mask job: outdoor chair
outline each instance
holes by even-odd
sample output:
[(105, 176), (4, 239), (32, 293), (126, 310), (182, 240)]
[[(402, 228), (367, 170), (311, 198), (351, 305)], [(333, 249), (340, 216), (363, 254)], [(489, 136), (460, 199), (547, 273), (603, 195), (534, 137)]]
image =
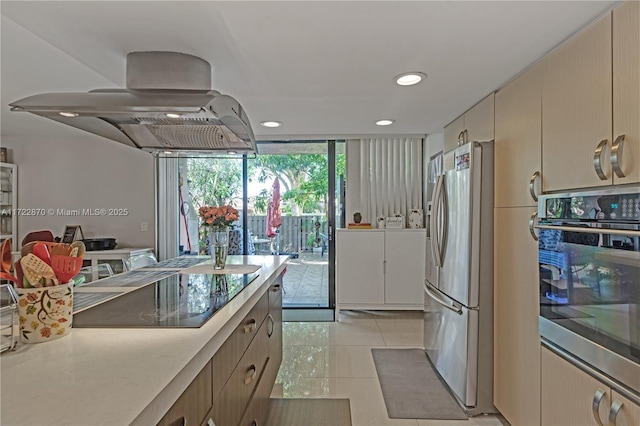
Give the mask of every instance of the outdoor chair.
[[(240, 255), (244, 254), (243, 237), (243, 229), (233, 229), (229, 231), (229, 236), (228, 255)], [(251, 237), (251, 233), (249, 230), (248, 243), (248, 249), (247, 254), (252, 255), (256, 254), (256, 250)]]

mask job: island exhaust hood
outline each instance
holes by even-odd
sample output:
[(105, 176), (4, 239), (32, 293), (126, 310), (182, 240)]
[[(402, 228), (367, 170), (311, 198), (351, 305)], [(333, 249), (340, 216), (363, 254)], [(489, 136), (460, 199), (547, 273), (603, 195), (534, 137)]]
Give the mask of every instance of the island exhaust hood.
[(104, 137), (126, 145), (156, 154), (257, 154), (257, 147), (250, 123), (241, 105), (233, 97), (211, 90), (211, 68), (208, 62), (195, 56), (174, 52), (151, 51), (147, 52), (132, 52), (127, 55), (126, 80), (127, 89), (99, 89), (84, 93), (50, 93), (31, 96), (9, 104), (12, 111), (27, 111)]

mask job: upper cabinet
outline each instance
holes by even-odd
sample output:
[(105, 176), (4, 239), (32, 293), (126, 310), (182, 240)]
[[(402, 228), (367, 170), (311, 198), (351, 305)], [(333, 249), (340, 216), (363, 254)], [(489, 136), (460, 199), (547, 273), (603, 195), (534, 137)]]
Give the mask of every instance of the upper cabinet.
[(446, 152), (456, 148), (464, 138), (464, 114), (445, 127), (444, 132), (444, 152)]
[(551, 191), (640, 182), (640, 149), (639, 145), (640, 95), (640, 40), (638, 27), (640, 23), (640, 5), (636, 2), (628, 1), (563, 44), (543, 61), (542, 94), (542, 147), (543, 191)]
[(489, 141), (494, 139), (494, 94), (492, 93), (477, 104), (461, 116), (445, 127), (444, 132), (445, 139), (444, 146), (444, 151), (446, 152), (468, 142), (477, 141)]
[(628, 1), (613, 11), (613, 141), (618, 141), (617, 147), (622, 153), (619, 165), (622, 175), (614, 170), (614, 183), (633, 183), (640, 182), (640, 2), (634, 1)]
[[(611, 146), (612, 124), (611, 120), (612, 102), (611, 83), (612, 79), (611, 60), (611, 15), (609, 14), (566, 42), (548, 56), (543, 63), (542, 94), (542, 162), (544, 174), (543, 190), (548, 191), (608, 185), (612, 183), (609, 151), (606, 145)], [(608, 176), (608, 180), (602, 180), (597, 171), (600, 167), (604, 176)]]
[(478, 141), (478, 142), (494, 140), (494, 94), (491, 93), (468, 111), (464, 114), (465, 132), (465, 138), (464, 142), (469, 142)]
[(541, 149), (542, 140), (541, 85), (541, 69), (540, 64), (530, 69), (496, 93), (495, 98), (495, 207), (535, 207), (537, 203), (537, 195), (540, 191)]

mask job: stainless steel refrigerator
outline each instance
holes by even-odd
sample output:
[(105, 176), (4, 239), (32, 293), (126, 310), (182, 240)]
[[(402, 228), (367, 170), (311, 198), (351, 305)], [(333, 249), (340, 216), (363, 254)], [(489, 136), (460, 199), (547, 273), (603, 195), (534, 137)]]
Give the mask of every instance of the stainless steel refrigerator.
[(442, 173), (438, 177), (431, 199), (427, 267), (425, 285), (424, 342), (426, 352), (431, 362), (466, 412), (470, 415), (498, 412), (493, 405), (493, 177), (494, 146), (492, 142), (472, 142), (445, 153), (442, 159)]

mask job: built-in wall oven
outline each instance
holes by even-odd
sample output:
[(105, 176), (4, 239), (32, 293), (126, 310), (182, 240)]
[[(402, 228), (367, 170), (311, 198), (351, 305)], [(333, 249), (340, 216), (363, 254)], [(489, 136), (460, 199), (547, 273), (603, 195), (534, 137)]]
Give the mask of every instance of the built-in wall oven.
[(539, 267), (540, 277), (540, 334), (543, 343), (559, 349), (584, 362), (618, 383), (636, 393), (640, 393), (640, 186), (625, 186), (596, 191), (544, 195), (539, 197), (538, 216)]

